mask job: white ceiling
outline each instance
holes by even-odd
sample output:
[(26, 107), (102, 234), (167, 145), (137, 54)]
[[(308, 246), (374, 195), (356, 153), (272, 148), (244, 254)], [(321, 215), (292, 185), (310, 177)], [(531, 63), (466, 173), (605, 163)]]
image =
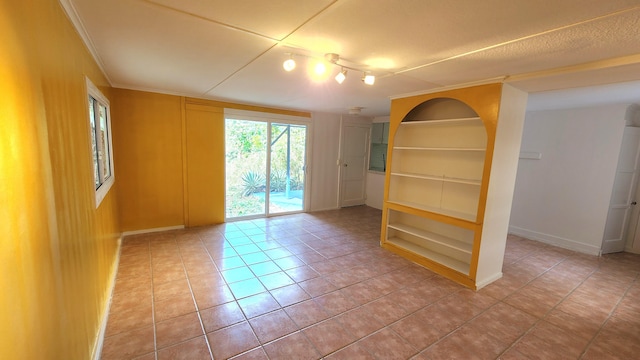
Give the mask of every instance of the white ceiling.
[[(549, 95), (531, 95), (532, 108), (549, 108), (545, 99), (557, 106), (583, 102), (596, 95), (601, 100), (640, 102), (640, 0), (462, 0), (452, 1), (430, 0), (135, 0), (60, 0), (114, 87), (126, 88), (300, 110), (345, 113), (352, 107), (363, 107), (362, 115), (380, 116), (389, 114), (389, 97), (490, 80), (503, 80), (523, 90), (534, 93), (556, 90)], [(343, 65), (371, 72), (378, 77), (374, 86), (367, 86), (360, 81), (362, 74), (351, 70), (341, 86), (332, 79), (341, 68), (334, 66), (330, 78), (320, 82), (310, 80), (305, 68), (306, 57), (295, 56), (299, 66), (289, 74), (282, 69), (282, 62), (288, 58), (287, 53), (322, 58), (325, 53), (337, 53)], [(605, 84), (597, 91), (556, 91)]]

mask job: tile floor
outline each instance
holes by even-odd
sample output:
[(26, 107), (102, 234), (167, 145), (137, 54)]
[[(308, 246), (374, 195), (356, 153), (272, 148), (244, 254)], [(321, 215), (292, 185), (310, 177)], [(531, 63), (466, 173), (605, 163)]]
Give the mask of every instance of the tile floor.
[(119, 267), (103, 346), (102, 359), (319, 359), (573, 359), (640, 359), (640, 256), (624, 253), (598, 257), (576, 253), (513, 236), (508, 239), (503, 278), (476, 293), (378, 247), (381, 212), (366, 206), (339, 210), (236, 222), (208, 227), (127, 237), (123, 242)]

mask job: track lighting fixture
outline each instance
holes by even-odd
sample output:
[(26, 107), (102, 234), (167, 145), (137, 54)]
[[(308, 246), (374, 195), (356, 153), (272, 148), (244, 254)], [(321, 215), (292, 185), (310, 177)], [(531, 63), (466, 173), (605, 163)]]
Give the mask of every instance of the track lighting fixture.
[(316, 64), (310, 63), (309, 66), (310, 76), (316, 81), (322, 81), (327, 78), (323, 76), (331, 65), (335, 65), (340, 67), (340, 70), (334, 78), (340, 85), (345, 81), (348, 70), (358, 71), (363, 73), (362, 81), (368, 85), (373, 85), (375, 82), (375, 76), (367, 71), (343, 65), (344, 64), (339, 63), (340, 59), (339, 55), (335, 53), (327, 53), (322, 57), (318, 57), (291, 53), (287, 53), (290, 59), (284, 60), (283, 67), (285, 71), (289, 72), (294, 70), (296, 66), (296, 62), (293, 58), (294, 56), (310, 58)]
[(294, 59), (293, 58), (293, 54), (290, 54), (290, 58), (284, 61), (283, 66), (283, 67), (285, 71), (289, 72), (295, 69), (296, 65), (296, 63)]
[(322, 62), (318, 62), (314, 67), (314, 69), (315, 75), (320, 76), (324, 75), (326, 73), (327, 69), (326, 65)]
[(369, 85), (373, 85), (375, 82), (375, 76), (370, 74), (364, 73), (363, 72), (363, 76), (362, 80), (365, 84)]
[(346, 78), (347, 69), (346, 71), (343, 67), (341, 70), (335, 77), (336, 82), (337, 82), (340, 84), (342, 84)]

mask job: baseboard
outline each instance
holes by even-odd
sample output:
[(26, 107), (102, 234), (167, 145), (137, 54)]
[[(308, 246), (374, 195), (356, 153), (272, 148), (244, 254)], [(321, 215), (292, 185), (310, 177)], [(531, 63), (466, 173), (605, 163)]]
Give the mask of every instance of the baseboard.
[(311, 209), (307, 212), (311, 213), (316, 212), (328, 211), (341, 209), (339, 208), (341, 207), (330, 207), (328, 208)]
[(601, 248), (595, 246), (586, 244), (573, 240), (525, 229), (511, 225), (509, 228), (509, 233), (529, 239), (539, 241), (551, 245), (578, 252), (596, 256), (600, 255)]
[(503, 273), (501, 272), (500, 272), (496, 274), (495, 275), (476, 283), (476, 291), (481, 289), (482, 288), (503, 277)]
[(178, 225), (174, 226), (164, 227), (157, 228), (145, 229), (130, 231), (126, 231), (122, 233), (122, 237), (128, 236), (131, 235), (136, 235), (150, 233), (166, 231), (175, 230), (180, 230), (185, 228), (185, 226), (183, 225)]
[(110, 276), (110, 282), (106, 292), (106, 296), (107, 300), (103, 309), (103, 313), (99, 331), (97, 335), (96, 341), (92, 358), (94, 360), (99, 360), (100, 358), (104, 342), (104, 338), (106, 330), (111, 303), (115, 286), (116, 278), (120, 261), (120, 257), (122, 240), (122, 235), (117, 241), (117, 248), (116, 255)]

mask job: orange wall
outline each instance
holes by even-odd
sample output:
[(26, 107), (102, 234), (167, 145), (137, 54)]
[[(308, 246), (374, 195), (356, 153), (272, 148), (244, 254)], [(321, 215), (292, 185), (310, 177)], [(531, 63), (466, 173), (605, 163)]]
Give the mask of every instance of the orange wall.
[(85, 74), (109, 97), (110, 93), (106, 80), (88, 52), (56, 0), (0, 1), (0, 113), (0, 277), (0, 359), (86, 359), (92, 357), (108, 297), (115, 263), (119, 230), (115, 191), (111, 190), (99, 208), (95, 209), (85, 86)]
[(115, 172), (118, 180), (117, 182), (120, 223), (123, 231), (129, 231), (184, 225), (183, 196), (182, 104), (182, 99), (177, 96), (119, 89), (113, 89), (111, 104)]
[(185, 122), (186, 180), (185, 192), (186, 202), (185, 222), (187, 226), (197, 226), (224, 222), (225, 218), (225, 131), (224, 108), (202, 105), (186, 104)]
[(224, 222), (225, 165), (224, 132), (224, 108), (230, 108), (287, 115), (310, 117), (310, 113), (199, 99), (122, 89), (112, 89), (111, 109), (113, 122), (115, 166), (117, 181), (119, 212), (122, 231), (138, 231), (179, 226), (196, 226)]

